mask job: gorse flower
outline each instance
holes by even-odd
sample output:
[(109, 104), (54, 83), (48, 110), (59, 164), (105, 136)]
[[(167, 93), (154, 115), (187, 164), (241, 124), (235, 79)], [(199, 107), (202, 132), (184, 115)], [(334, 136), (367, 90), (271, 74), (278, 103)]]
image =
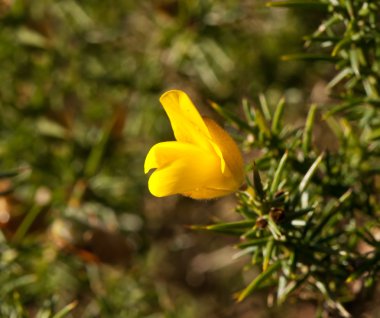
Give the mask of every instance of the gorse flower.
[(204, 199), (220, 197), (236, 191), (242, 183), (244, 178), (243, 161), (241, 154), (237, 146), (230, 136), (214, 121), (206, 117), (201, 117), (187, 94), (178, 90), (171, 90), (161, 96), (160, 101), (169, 117), (176, 141), (171, 141), (159, 143), (153, 146), (147, 155), (144, 166), (145, 174), (152, 169), (156, 169), (149, 178), (148, 186), (151, 193), (158, 197), (179, 194), (196, 199)]

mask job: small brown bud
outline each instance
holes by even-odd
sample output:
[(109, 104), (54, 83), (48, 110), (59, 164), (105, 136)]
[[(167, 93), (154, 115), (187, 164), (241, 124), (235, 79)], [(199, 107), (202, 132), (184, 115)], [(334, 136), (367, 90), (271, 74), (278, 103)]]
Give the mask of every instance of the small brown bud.
[(261, 217), (259, 217), (256, 221), (256, 226), (257, 228), (262, 229), (266, 228), (266, 227), (268, 223), (268, 222), (265, 218)]
[(269, 214), (272, 219), (275, 223), (279, 223), (284, 220), (285, 216), (285, 212), (284, 209), (275, 207), (270, 209)]
[(241, 191), (245, 191), (249, 188), (248, 187), (247, 183), (244, 183), (244, 185), (243, 183), (239, 189)]
[(280, 190), (276, 192), (274, 196), (276, 199), (283, 197), (286, 193), (284, 190)]

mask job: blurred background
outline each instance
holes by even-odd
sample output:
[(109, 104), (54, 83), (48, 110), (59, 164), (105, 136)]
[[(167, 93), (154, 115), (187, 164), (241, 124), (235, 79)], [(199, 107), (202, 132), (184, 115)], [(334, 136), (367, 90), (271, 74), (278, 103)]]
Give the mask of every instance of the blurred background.
[(156, 142), (173, 139), (170, 124), (158, 101), (160, 95), (166, 90), (176, 88), (186, 91), (204, 113), (220, 121), (208, 105), (208, 100), (214, 101), (236, 114), (240, 114), (242, 97), (255, 103), (262, 92), (272, 106), (284, 95), (288, 99), (287, 117), (296, 121), (307, 113), (307, 102), (320, 98), (329, 69), (325, 65), (281, 61), (281, 55), (302, 51), (302, 38), (318, 25), (322, 16), (318, 13), (266, 8), (265, 1), (233, 0), (78, 1), (72, 0), (0, 0), (0, 159), (0, 228), (0, 281), (0, 317), (53, 317), (53, 313), (69, 311), (68, 317), (273, 317), (314, 314), (314, 305), (300, 301), (282, 308), (267, 309), (268, 299), (258, 293), (242, 304), (236, 304), (232, 296), (250, 282), (253, 273), (241, 274), (244, 262), (235, 260), (234, 240), (227, 237), (190, 230), (188, 225), (236, 219), (234, 197), (200, 202), (181, 197), (155, 198), (149, 194), (143, 164), (147, 151)]

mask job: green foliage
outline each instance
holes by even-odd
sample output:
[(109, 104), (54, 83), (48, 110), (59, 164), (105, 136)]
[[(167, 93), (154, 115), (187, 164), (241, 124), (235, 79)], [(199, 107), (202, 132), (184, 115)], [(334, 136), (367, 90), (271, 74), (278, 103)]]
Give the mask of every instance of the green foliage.
[[(292, 294), (307, 297), (347, 315), (342, 305), (359, 297), (350, 286), (359, 282), (363, 292), (374, 286), (379, 269), (378, 236), (378, 190), (380, 122), (379, 117), (379, 4), (375, 1), (350, 0), (312, 1), (272, 1), (265, 7), (263, 2), (206, 0), (202, 1), (104, 1), (0, 0), (0, 106), (1, 110), (0, 237), (0, 317), (202, 317), (228, 304), (210, 296), (231, 285), (219, 277), (203, 291), (177, 279), (157, 274), (157, 269), (174, 267), (186, 277), (183, 258), (188, 266), (192, 242), (172, 233), (174, 224), (194, 222), (192, 218), (184, 218), (182, 211), (165, 218), (159, 204), (149, 207), (142, 164), (147, 149), (155, 140), (168, 138), (169, 129), (158, 102), (159, 94), (169, 88), (180, 88), (199, 98), (205, 96), (214, 101), (211, 106), (242, 132), (245, 151), (255, 151), (256, 161), (249, 164), (246, 190), (240, 192), (237, 210), (240, 220), (209, 225), (206, 230), (238, 236), (238, 255), (250, 257), (247, 268), (258, 265), (262, 270), (237, 297), (241, 301), (258, 289), (275, 286), (277, 303), (282, 304)], [(308, 89), (315, 79), (316, 72), (328, 80), (333, 99), (322, 105), (312, 103), (304, 128), (287, 124), (296, 106), (306, 101), (300, 92)], [(318, 30), (304, 39), (307, 52), (294, 54), (283, 49), (298, 44), (300, 36), (323, 18)], [(243, 99), (242, 118), (233, 107), (243, 97), (260, 93), (257, 103)], [(183, 245), (179, 259), (162, 259), (154, 254), (169, 253)], [(316, 138), (321, 113), (324, 121), (323, 138)], [(300, 10), (289, 11), (267, 7), (287, 7)]]
[[(162, 216), (149, 219), (150, 214), (161, 215), (160, 207), (147, 208), (146, 187), (142, 164), (147, 150), (154, 140), (169, 138), (169, 128), (158, 101), (159, 94), (169, 88), (180, 88), (232, 105), (244, 94), (265, 88), (280, 77), (286, 87), (289, 80), (301, 83), (306, 72), (297, 66), (281, 69), (278, 61), (280, 43), (296, 43), (299, 33), (296, 19), (283, 31), (284, 19), (274, 22), (270, 28), (263, 29), (264, 19), (269, 13), (237, 0), (223, 2), (215, 0), (199, 1), (117, 1), (0, 0), (0, 51), (1, 165), (0, 186), (1, 271), (0, 275), (1, 317), (169, 317), (201, 317), (213, 306), (190, 294), (186, 282), (156, 274), (156, 269), (170, 267), (172, 261), (150, 260), (152, 250), (169, 251), (173, 249), (167, 239), (168, 220)], [(190, 223), (177, 216), (176, 223)]]
[[(262, 96), (257, 104), (250, 105), (244, 100), (243, 107), (247, 121), (243, 124), (222, 111), (219, 112), (237, 125), (246, 135), (245, 146), (247, 150), (259, 149), (260, 153), (250, 167), (251, 177), (247, 179), (247, 189), (238, 193), (239, 203), (236, 210), (244, 220), (207, 226), (207, 230), (238, 236), (241, 240), (237, 245), (240, 256), (250, 255), (249, 265), (259, 265), (263, 270), (237, 297), (241, 301), (260, 288), (275, 286), (275, 300), (280, 304), (293, 295), (303, 298), (308, 297), (317, 300), (322, 307), (333, 315), (349, 317), (350, 313), (343, 306), (354, 301), (375, 286), (380, 268), (379, 239), (378, 173), (379, 151), (378, 134), (379, 113), (377, 109), (379, 86), (380, 36), (379, 5), (376, 1), (332, 0), (328, 1), (286, 1), (270, 2), (267, 6), (303, 9), (321, 8), (325, 10), (325, 17), (315, 33), (306, 37), (306, 46), (311, 52), (295, 54), (284, 59), (301, 59), (331, 62), (335, 67), (335, 73), (327, 86), (335, 100), (323, 105), (311, 105), (304, 127), (293, 127), (282, 120), (283, 114), (287, 112), (286, 102), (281, 99), (272, 112)], [(317, 147), (315, 140), (316, 125), (321, 117), (329, 125)], [(353, 288), (354, 282), (360, 286), (358, 291)], [(327, 148), (332, 142), (338, 146)]]

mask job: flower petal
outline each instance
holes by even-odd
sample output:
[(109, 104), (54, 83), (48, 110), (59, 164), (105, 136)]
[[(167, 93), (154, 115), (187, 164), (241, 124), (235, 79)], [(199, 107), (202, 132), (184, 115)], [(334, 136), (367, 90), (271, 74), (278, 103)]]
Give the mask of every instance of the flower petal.
[(209, 132), (201, 116), (187, 94), (179, 90), (172, 90), (165, 93), (160, 97), (160, 101), (164, 108), (170, 120), (176, 140), (182, 142), (198, 145), (204, 149), (210, 149), (211, 146), (209, 142), (210, 138)]
[(154, 195), (158, 197), (166, 196), (176, 194), (180, 194), (197, 199), (213, 198), (225, 195), (237, 190), (236, 183), (232, 176), (221, 172), (220, 159), (214, 152), (206, 151), (199, 147), (190, 144), (178, 142), (163, 142), (155, 145), (148, 154), (145, 163), (145, 171), (149, 171), (152, 168), (157, 168), (150, 177), (148, 184), (150, 192)]
[(155, 145), (150, 149), (146, 157), (144, 165), (144, 172), (147, 173), (152, 169), (159, 168), (163, 168), (170, 164), (174, 161), (179, 159), (183, 156), (202, 155), (203, 153), (200, 148), (196, 146), (191, 144), (174, 141), (169, 141), (167, 142), (162, 142)]
[(214, 144), (219, 148), (225, 162), (232, 175), (239, 187), (242, 183), (244, 179), (244, 164), (242, 156), (240, 151), (238, 147), (234, 141), (224, 129), (219, 126), (216, 122), (209, 118), (205, 117), (203, 119), (208, 129)]

